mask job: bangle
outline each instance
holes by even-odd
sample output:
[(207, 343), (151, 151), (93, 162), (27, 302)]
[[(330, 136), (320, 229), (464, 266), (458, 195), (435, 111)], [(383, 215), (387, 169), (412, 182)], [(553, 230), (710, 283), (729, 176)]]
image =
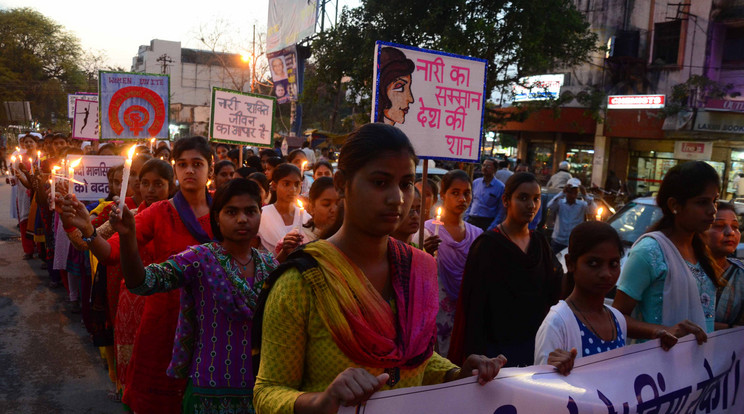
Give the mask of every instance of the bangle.
[(88, 237), (83, 236), (83, 237), (80, 239), (87, 244), (91, 243), (97, 236), (97, 232), (95, 226), (92, 234)]

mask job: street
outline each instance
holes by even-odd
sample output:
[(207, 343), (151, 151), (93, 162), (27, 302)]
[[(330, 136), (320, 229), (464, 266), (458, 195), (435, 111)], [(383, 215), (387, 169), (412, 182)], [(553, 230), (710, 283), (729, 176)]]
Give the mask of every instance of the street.
[(0, 413), (115, 413), (124, 412), (119, 404), (108, 400), (107, 391), (112, 388), (104, 365), (97, 350), (90, 342), (78, 314), (72, 315), (65, 305), (67, 291), (62, 287), (53, 290), (48, 287), (49, 279), (39, 260), (24, 261), (16, 219), (10, 219), (10, 187), (3, 178), (0, 182), (0, 333)]

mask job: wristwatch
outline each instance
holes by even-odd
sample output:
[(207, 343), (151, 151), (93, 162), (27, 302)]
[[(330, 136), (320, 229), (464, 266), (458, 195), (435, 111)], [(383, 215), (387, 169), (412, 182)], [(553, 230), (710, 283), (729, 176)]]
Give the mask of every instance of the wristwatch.
[(97, 232), (95, 226), (92, 234), (88, 237), (82, 236), (82, 241), (86, 243), (91, 243), (97, 236)]

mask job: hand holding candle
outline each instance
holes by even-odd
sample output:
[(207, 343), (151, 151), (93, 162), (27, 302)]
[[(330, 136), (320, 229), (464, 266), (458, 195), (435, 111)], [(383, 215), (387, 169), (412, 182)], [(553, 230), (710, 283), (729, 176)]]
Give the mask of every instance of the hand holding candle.
[(125, 200), (127, 192), (128, 183), (131, 169), (132, 161), (135, 151), (136, 145), (132, 145), (132, 146), (128, 152), (128, 157), (124, 164), (124, 168), (122, 178), (122, 185), (120, 194), (119, 199), (119, 210), (122, 211), (125, 204)]

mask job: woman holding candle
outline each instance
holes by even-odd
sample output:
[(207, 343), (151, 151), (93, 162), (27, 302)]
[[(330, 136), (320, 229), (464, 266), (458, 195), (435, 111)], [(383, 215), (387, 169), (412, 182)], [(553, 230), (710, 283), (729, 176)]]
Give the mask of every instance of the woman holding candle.
[(275, 203), (264, 206), (262, 210), (262, 218), (258, 234), (263, 248), (272, 253), (276, 253), (276, 247), (286, 234), (294, 230), (299, 232), (300, 226), (310, 220), (311, 216), (298, 206), (297, 202), (302, 180), (300, 171), (294, 164), (282, 164), (274, 169), (272, 176), (272, 185), (276, 192), (276, 199)]
[(452, 328), (454, 323), (455, 311), (467, 255), (473, 242), (483, 231), (479, 228), (464, 221), (463, 216), (472, 199), (472, 185), (469, 175), (463, 170), (452, 170), (443, 176), (441, 184), (442, 213), (441, 218), (437, 215), (436, 220), (428, 220), (425, 224), (425, 228), (439, 238), (433, 247), (437, 254), (439, 285), (439, 312), (437, 316), (438, 348), (441, 355), (447, 356)]
[(309, 190), (312, 184), (313, 180), (312, 178), (306, 176), (305, 173), (308, 162), (307, 155), (301, 149), (297, 149), (290, 152), (287, 157), (287, 162), (288, 162), (294, 165), (299, 169), (300, 169), (302, 181), (302, 187), (300, 192), (300, 196), (305, 200), (306, 200), (309, 194)]
[(515, 173), (507, 180), (502, 200), (507, 211), (507, 219), (494, 229), (483, 233), (472, 244), (465, 266), (450, 347), (449, 356), (455, 362), (472, 353), (484, 353), (491, 356), (503, 353), (509, 360), (509, 366), (528, 366), (533, 364), (534, 356), (535, 334), (549, 310), (559, 299), (562, 277), (562, 269), (543, 235), (529, 230), (528, 225), (540, 207), (541, 191), (535, 176), (529, 173)]
[(228, 412), (241, 413), (253, 412), (252, 402), (253, 374), (251, 347), (251, 327), (255, 303), (264, 280), (278, 264), (270, 253), (262, 253), (250, 247), (251, 241), (256, 235), (261, 217), (259, 187), (251, 180), (237, 179), (229, 182), (217, 190), (210, 214), (214, 233), (220, 241), (194, 246), (160, 264), (152, 264), (144, 268), (137, 251), (134, 219), (129, 211), (117, 212), (112, 216), (121, 237), (121, 263), (128, 286), (133, 293), (141, 295), (184, 289), (181, 297), (179, 323), (168, 372), (169, 376), (189, 379), (183, 403), (183, 413), (205, 413)]
[(490, 359), (479, 356), (469, 356), (462, 370), (434, 352), (437, 285), (435, 278), (435, 262), (431, 256), (389, 237), (412, 203), (415, 157), (412, 146), (401, 130), (382, 124), (368, 124), (351, 134), (342, 148), (334, 183), (345, 204), (344, 222), (340, 230), (330, 238), (307, 244), (290, 259), (283, 272), (276, 272), (266, 286), (270, 287), (264, 307), (260, 298), (258, 312), (263, 312), (262, 325), (253, 327), (257, 337), (262, 336), (261, 361), (254, 391), (254, 402), (259, 413), (333, 413), (341, 407), (362, 403), (378, 390), (440, 383), (473, 375), (475, 369), (481, 383), (491, 380), (504, 362), (503, 358)]
[[(173, 150), (176, 176), (180, 184), (180, 190), (172, 199), (155, 203), (135, 217), (138, 245), (145, 246), (151, 243), (155, 246), (152, 261), (159, 263), (191, 246), (212, 241), (212, 234), (209, 219), (209, 199), (205, 187), (212, 167), (212, 151), (206, 139), (201, 136), (178, 139)], [(171, 378), (166, 375), (166, 369), (169, 364), (179, 310), (179, 291), (172, 291), (147, 297), (141, 322), (137, 335), (128, 371), (123, 401), (137, 412), (179, 413), (186, 381)], [(119, 236), (115, 235), (107, 241), (94, 233), (87, 214), (83, 214), (84, 208), (74, 197), (64, 197), (64, 217), (68, 226), (81, 227), (84, 237), (92, 239), (88, 244), (92, 252), (102, 261), (108, 264), (119, 263)]]

